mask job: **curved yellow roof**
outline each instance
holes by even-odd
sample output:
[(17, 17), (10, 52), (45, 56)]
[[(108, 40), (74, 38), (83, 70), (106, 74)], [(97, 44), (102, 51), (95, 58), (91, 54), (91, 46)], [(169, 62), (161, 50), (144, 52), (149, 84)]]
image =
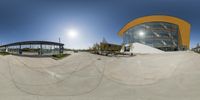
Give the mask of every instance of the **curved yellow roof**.
[(150, 16), (146, 16), (138, 18), (132, 21), (127, 24), (120, 30), (118, 34), (119, 36), (123, 36), (124, 33), (130, 28), (138, 25), (143, 23), (150, 22), (166, 22), (175, 24), (179, 26), (179, 44), (182, 45), (187, 46), (185, 47), (189, 48), (190, 40), (190, 24), (187, 22), (181, 19), (175, 17), (163, 15), (154, 15)]

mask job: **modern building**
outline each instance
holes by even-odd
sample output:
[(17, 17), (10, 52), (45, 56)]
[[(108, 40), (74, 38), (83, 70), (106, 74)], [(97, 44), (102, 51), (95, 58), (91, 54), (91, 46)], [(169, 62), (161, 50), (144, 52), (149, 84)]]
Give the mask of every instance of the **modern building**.
[(189, 49), (190, 45), (190, 25), (188, 22), (176, 17), (163, 15), (152, 15), (150, 16), (146, 16), (138, 18), (128, 23), (119, 31), (118, 35), (122, 37), (123, 37), (123, 44), (128, 44), (137, 42), (140, 43), (150, 46), (166, 51), (186, 50)]
[(4, 45), (1, 45), (0, 48), (0, 52), (8, 52), (12, 54), (23, 55), (41, 55), (39, 56), (51, 55), (63, 53), (64, 48), (64, 44), (55, 42), (45, 41), (24, 41), (22, 42), (17, 42)]
[(200, 47), (199, 42), (195, 48), (192, 48), (192, 51), (199, 53), (200, 53)]

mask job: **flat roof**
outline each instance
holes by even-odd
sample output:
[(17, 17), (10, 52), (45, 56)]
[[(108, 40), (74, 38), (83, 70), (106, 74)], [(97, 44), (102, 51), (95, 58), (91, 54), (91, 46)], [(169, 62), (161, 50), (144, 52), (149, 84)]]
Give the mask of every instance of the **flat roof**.
[(1, 45), (0, 47), (10, 46), (19, 45), (23, 45), (36, 44), (40, 44), (53, 45), (59, 45), (63, 46), (64, 44), (56, 42), (46, 41), (24, 41), (20, 42), (10, 43), (5, 45)]

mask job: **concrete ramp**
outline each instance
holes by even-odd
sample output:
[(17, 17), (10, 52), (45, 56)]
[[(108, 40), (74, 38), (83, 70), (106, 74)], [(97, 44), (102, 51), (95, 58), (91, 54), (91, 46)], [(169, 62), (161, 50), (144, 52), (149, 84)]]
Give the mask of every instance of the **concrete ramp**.
[(131, 53), (144, 54), (151, 54), (160, 53), (164, 53), (164, 51), (158, 49), (150, 46), (139, 43), (134, 43), (130, 44), (130, 51)]

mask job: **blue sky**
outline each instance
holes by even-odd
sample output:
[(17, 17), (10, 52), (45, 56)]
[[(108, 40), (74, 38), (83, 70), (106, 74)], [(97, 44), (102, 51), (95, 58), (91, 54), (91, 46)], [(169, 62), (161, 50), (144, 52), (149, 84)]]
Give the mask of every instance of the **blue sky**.
[[(139, 17), (148, 15), (157, 14), (169, 15), (178, 17), (183, 19), (191, 23), (191, 47), (194, 47), (200, 40), (200, 14), (198, 10), (200, 7), (200, 1), (196, 0), (0, 0), (0, 43), (3, 44), (19, 41), (34, 40), (44, 40), (53, 41), (57, 42), (59, 37), (60, 37), (66, 48), (87, 48), (93, 44), (102, 40), (104, 36), (108, 42), (120, 44), (122, 43), (122, 39), (117, 34), (120, 29), (127, 23), (132, 20)], [(78, 34), (76, 38), (70, 38), (67, 34), (68, 30), (72, 30), (70, 29), (76, 30)]]

